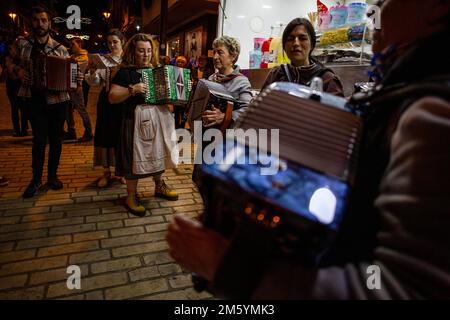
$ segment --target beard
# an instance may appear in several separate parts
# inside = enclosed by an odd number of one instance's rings
[[[33,32],[36,36],[43,37],[48,35],[50,30],[48,29],[50,28],[44,29],[43,29],[39,27],[38,28],[34,28],[33,31]]]

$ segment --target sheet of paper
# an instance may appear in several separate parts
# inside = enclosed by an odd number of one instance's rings
[[[99,54],[89,54],[89,63],[94,65],[97,69],[106,69],[106,66],[101,58]]]

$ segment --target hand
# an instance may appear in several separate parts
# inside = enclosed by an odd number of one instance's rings
[[[220,111],[220,109],[216,108],[213,106],[211,110],[207,110],[203,112],[202,121],[207,124],[205,124],[204,127],[209,127],[221,124],[224,120],[225,114]]]
[[[133,94],[145,94],[148,90],[148,88],[146,84],[142,83],[137,83],[132,86],[133,90]]]
[[[94,74],[97,69],[95,65],[91,63],[88,65],[89,74],[90,73],[91,75]]]
[[[175,215],[169,226],[166,238],[169,245],[170,254],[178,263],[192,271],[197,273],[198,275],[211,282],[213,281],[218,267],[229,245],[229,241],[214,231],[204,228],[200,222],[189,219],[180,215]]]

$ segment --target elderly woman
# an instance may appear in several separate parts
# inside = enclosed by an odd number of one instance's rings
[[[385,0],[378,3],[381,7],[381,29],[374,33],[375,72],[379,85],[366,97],[354,96],[353,101],[371,105],[365,121],[365,143],[359,155],[358,173],[354,185],[354,194],[344,217],[344,224],[337,241],[318,266],[307,265],[295,259],[270,259],[263,264],[245,249],[251,245],[240,240],[243,234],[233,236],[231,242],[212,230],[204,228],[199,222],[176,216],[169,227],[168,240],[172,256],[181,264],[208,280],[215,293],[232,298],[252,297],[258,299],[446,299],[450,296],[450,238],[448,232],[450,228],[450,89],[450,61],[442,43],[450,31],[450,2],[439,0],[409,0],[407,7],[402,0]]]
[[[309,86],[314,77],[320,77],[323,81],[323,90],[328,93],[334,94],[339,96],[343,96],[343,87],[338,77],[334,74],[332,70],[324,67],[312,57],[312,53],[316,45],[316,34],[313,26],[307,19],[301,18],[295,18],[286,27],[282,36],[282,41],[283,49],[292,63],[285,65],[279,66],[272,69],[266,79],[263,88],[274,82],[280,81],[283,82],[292,82]]]
[[[224,86],[235,99],[239,102],[232,114],[233,121],[236,121],[240,115],[244,112],[249,103],[252,98],[250,82],[247,77],[240,73],[240,68],[236,65],[240,52],[240,45],[237,39],[227,36],[223,36],[214,40],[213,45],[213,58],[214,66],[217,70],[217,72],[210,76],[209,80],[220,83]],[[208,123],[206,127],[216,126],[222,123],[225,114],[216,108],[204,112],[203,119]]]
[[[115,166],[115,158],[114,154],[118,138],[117,129],[120,123],[120,108],[110,105],[108,99],[108,94],[110,90],[112,77],[120,64],[122,60],[123,46],[125,43],[125,39],[122,33],[117,29],[113,29],[108,32],[106,36],[107,44],[111,54],[104,55],[100,57],[107,69],[97,69],[95,65],[90,66],[88,75],[86,74],[85,79],[90,86],[100,85],[102,88],[98,99],[97,108],[97,119],[95,128],[94,147],[94,166],[103,166],[103,174],[98,180],[97,185],[100,189],[106,187],[112,179],[111,168]],[[122,176],[119,182],[126,183]]]
[[[236,121],[245,111],[252,97],[250,83],[247,77],[240,73],[239,67],[235,64],[238,59],[240,51],[240,45],[237,39],[227,36],[222,36],[214,40],[213,45],[213,61],[217,72],[211,75],[208,80],[220,83],[238,102],[232,113],[232,121],[229,127],[233,126]],[[205,110],[202,117],[205,129],[212,127],[218,126],[224,121],[225,115],[221,110],[213,106],[210,110]],[[201,174],[199,165],[194,166],[192,180],[200,187],[201,185]]]
[[[139,216],[144,216],[146,211],[145,207],[139,203],[136,192],[139,179],[152,176],[155,182],[155,196],[162,197],[168,200],[177,200],[179,195],[162,181],[163,170],[176,166],[176,160],[173,160],[175,146],[175,130],[173,118],[166,105],[154,106],[145,104],[144,94],[148,91],[148,87],[142,80],[141,69],[156,67],[158,62],[157,51],[158,46],[150,36],[145,34],[135,34],[127,43],[125,47],[121,66],[113,80],[109,95],[110,104],[122,104],[122,119],[120,128],[118,145],[116,151],[116,175],[124,176],[126,180],[128,196],[125,204],[130,213]]]

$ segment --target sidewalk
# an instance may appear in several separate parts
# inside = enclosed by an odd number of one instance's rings
[[[139,218],[128,214],[122,204],[127,188],[116,181],[110,188],[99,190],[94,184],[103,171],[92,167],[93,143],[64,144],[58,177],[64,182],[64,189],[57,191],[49,190],[46,194],[24,201],[21,196],[31,178],[31,137],[19,138],[12,137],[9,103],[6,96],[4,82],[0,86],[0,109],[2,116],[0,120],[0,174],[9,178],[9,186],[0,187],[0,299],[206,299],[211,297],[206,293],[198,293],[193,290],[189,272],[178,265],[169,256],[165,239],[166,229],[171,218],[176,213],[182,213],[192,217],[198,215],[203,207],[201,198],[191,180],[192,165],[182,165],[177,173],[171,170],[164,175],[166,182],[179,192],[179,200],[172,202],[153,197],[154,184],[151,178],[142,180],[138,187],[139,193],[145,198],[144,205],[149,209],[145,218]],[[69,290],[66,285],[68,265],[78,265],[81,270],[81,289]],[[94,124],[98,91],[90,91],[88,110]],[[82,136],[83,128],[79,115],[75,114],[78,136]],[[45,168],[43,181],[47,175]]]

